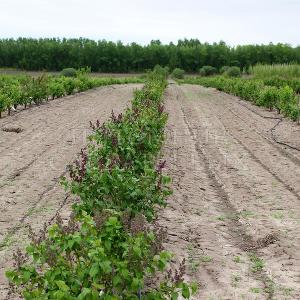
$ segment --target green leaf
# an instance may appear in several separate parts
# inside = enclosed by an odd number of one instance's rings
[[[162,183],[165,185],[170,183],[171,182],[171,178],[168,176],[163,176],[162,179]]]
[[[119,275],[115,275],[113,278],[113,286],[118,286],[121,282],[122,284],[122,279]]]
[[[108,261],[104,261],[100,263],[100,265],[104,273],[108,274],[109,273],[112,271],[111,262],[107,260]]]
[[[111,241],[109,240],[105,240],[104,244],[107,250],[110,251],[111,249]]]
[[[82,292],[79,294],[78,298],[79,300],[83,300],[87,299],[87,296],[91,294],[91,289],[87,288],[83,288]]]
[[[66,284],[64,281],[60,280],[56,281],[55,282],[57,286],[58,286],[60,290],[66,292],[70,290],[70,289]]]
[[[190,285],[191,291],[192,289],[192,294],[195,294],[197,292],[198,288],[198,284],[196,282],[192,282]]]
[[[130,275],[129,271],[126,269],[122,269],[120,272],[123,278],[125,279],[129,279]]]
[[[138,245],[134,245],[136,246],[133,246],[133,250],[134,254],[138,256],[139,257],[141,257],[142,252],[140,247]]]
[[[186,283],[182,283],[182,295],[185,299],[189,299],[190,297],[190,292],[189,287]]]
[[[72,249],[73,246],[75,242],[72,238],[71,240],[68,240],[68,248]]]
[[[136,290],[138,290],[141,286],[141,281],[137,278],[133,278],[131,285],[132,288]]]
[[[23,274],[23,279],[26,281],[28,281],[30,278],[32,274],[32,273],[28,271],[24,271]]]
[[[95,264],[93,264],[91,268],[89,273],[91,277],[94,277],[98,274],[99,270],[99,266],[96,262]]]

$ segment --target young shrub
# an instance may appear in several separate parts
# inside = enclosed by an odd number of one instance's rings
[[[20,84],[15,80],[9,83],[8,83],[2,87],[2,93],[3,93],[7,96],[6,105],[8,110],[8,114],[10,115],[10,111],[12,107],[16,108],[19,104],[22,104],[22,96]]]
[[[86,76],[82,76],[78,77],[78,78],[80,82],[79,87],[79,92],[82,92],[87,90],[93,88],[93,83],[92,79]]]
[[[298,121],[299,124],[300,112],[300,108],[298,104],[292,103],[287,106],[285,111],[286,115],[287,115],[294,121]]]
[[[22,85],[21,91],[22,103],[26,110],[26,107],[32,103],[33,99],[32,95],[33,85],[33,81],[32,79],[28,77],[27,79]]]
[[[292,88],[288,86],[284,86],[286,87],[279,88],[278,91],[279,104],[278,107],[279,112],[283,112],[286,116],[289,116],[293,118],[291,119],[295,119],[295,115],[297,115],[297,111],[298,103],[299,99],[296,96]]]
[[[61,82],[59,82],[54,79],[52,79],[48,84],[48,92],[49,94],[52,98],[53,99],[61,97],[65,95],[65,91],[64,86]]]
[[[290,79],[286,79],[278,76],[274,76],[272,77],[268,77],[264,79],[263,80],[264,84],[278,87],[278,88],[287,86],[291,87],[294,91],[296,93],[300,93],[300,79],[296,78]]]
[[[239,67],[233,66],[234,67],[230,67],[226,70],[225,75],[229,77],[239,77],[241,76],[241,72]]]
[[[215,67],[209,66],[204,66],[199,70],[199,74],[202,76],[209,76],[217,74],[217,69]]]
[[[69,167],[71,182],[64,181],[65,187],[70,189],[72,193],[80,196],[82,202],[75,207],[77,212],[84,210],[91,214],[94,209],[113,209],[121,211],[130,210],[132,214],[143,213],[149,220],[153,219],[156,205],[164,206],[166,197],[171,193],[168,187],[170,179],[162,174],[164,163],[159,164],[156,169],[153,161],[161,149],[164,136],[164,129],[167,119],[167,114],[163,111],[159,101],[164,88],[146,84],[146,88],[135,93],[135,98],[132,104],[133,110],[129,109],[118,116],[112,115],[111,121],[100,126],[91,124],[95,132],[88,138],[92,143],[86,151],[82,151],[81,155],[74,165]]]
[[[262,90],[259,97],[256,102],[257,105],[266,107],[270,109],[271,110],[275,108],[279,108],[279,96],[278,89],[275,87],[265,86]]]
[[[156,65],[153,70],[154,73],[162,76],[166,78],[168,77],[169,73],[169,69],[166,65],[166,67],[161,67],[160,65]]]
[[[37,105],[41,103],[43,100],[48,99],[48,78],[45,74],[36,78],[31,78],[30,82],[28,84],[27,88],[28,96],[31,103],[32,101]]]
[[[76,75],[77,77],[84,76],[88,76],[91,72],[91,67],[82,67],[84,68],[80,68],[76,71]]]
[[[291,79],[289,82],[288,80],[288,85],[293,88],[294,92],[298,94],[300,94],[300,78],[293,78],[295,79]]]
[[[2,112],[6,111],[10,103],[10,100],[7,94],[3,93],[0,89],[0,117],[1,119]]]
[[[72,78],[60,78],[60,82],[63,84],[65,92],[68,95],[70,95],[74,93],[76,89],[76,83],[74,79]]]
[[[66,68],[61,71],[61,76],[70,77],[76,77],[77,75],[77,71],[73,68]]]
[[[179,68],[175,68],[172,73],[171,76],[172,78],[177,79],[183,79],[184,77],[185,72],[184,70]]]
[[[162,242],[157,238],[155,233],[150,231],[146,228],[142,218],[128,219],[127,215],[122,215],[107,211],[94,217],[85,214],[78,220],[71,218],[68,224],[64,226],[61,219],[46,232],[45,228],[41,237],[36,238],[32,233],[32,243],[27,249],[27,256],[20,253],[17,257],[16,269],[5,272],[10,282],[16,285],[21,295],[26,299],[96,299],[138,299],[139,294],[144,299],[175,299],[182,294],[187,300],[195,290],[194,285],[185,283],[183,279],[185,269],[180,269],[175,272],[167,272],[157,282],[147,283],[147,279],[166,271],[172,255],[166,251],[162,251]]]
[[[13,104],[14,108],[17,108],[18,105],[22,105],[23,104],[22,93],[21,85],[17,82],[15,84],[11,86],[11,89],[10,96],[13,100]]]
[[[219,74],[223,74],[227,72],[226,71],[231,67],[229,66],[224,66],[222,67],[221,67],[219,72],[221,73]]]

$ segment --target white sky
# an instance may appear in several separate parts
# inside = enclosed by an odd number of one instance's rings
[[[300,0],[188,0],[180,1],[172,0],[52,0],[0,0],[0,38],[16,37],[85,37],[98,40],[103,39],[115,41],[120,40],[125,43],[134,42],[145,44],[154,39],[159,39],[164,43],[175,42],[179,39],[188,38],[197,38],[202,42],[217,42],[222,40],[231,45],[254,43],[284,42],[295,46],[300,45]]]

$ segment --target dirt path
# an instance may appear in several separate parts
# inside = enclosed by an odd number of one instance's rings
[[[272,134],[281,140],[300,148],[300,127],[288,121],[283,121],[272,131],[278,120],[261,118],[258,114],[276,118],[275,115],[229,95],[198,86],[171,84],[167,90],[166,108],[169,113],[168,133],[164,156],[167,161],[168,171],[173,178],[174,195],[170,197],[169,205],[160,218],[160,222],[168,228],[169,237],[166,247],[181,257],[185,257],[187,264],[187,277],[198,282],[200,286],[199,294],[195,299],[227,300],[244,299],[300,299],[300,152],[276,144],[272,138]]]
[[[22,247],[26,241],[28,232],[26,225],[30,224],[36,229],[40,228],[45,222],[51,220],[59,211],[63,217],[67,217],[70,211],[70,206],[74,199],[70,199],[58,182],[60,177],[66,173],[66,165],[74,160],[80,150],[85,144],[87,136],[90,132],[89,121],[95,122],[98,118],[101,124],[110,116],[112,109],[117,113],[123,110],[133,95],[133,90],[142,85],[123,85],[99,88],[80,94],[59,99],[37,107],[33,107],[28,110],[19,112],[13,116],[0,120],[0,202],[1,209],[0,222],[0,300],[5,299],[7,291],[6,281],[4,277],[4,271],[11,262],[12,250],[18,246]],[[4,132],[3,129],[20,127],[23,131],[19,133]]]

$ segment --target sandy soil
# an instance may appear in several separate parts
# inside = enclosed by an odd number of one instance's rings
[[[166,145],[163,153],[167,161],[167,171],[173,178],[174,193],[169,200],[169,205],[160,217],[160,223],[168,228],[168,240],[165,247],[174,252],[179,258],[185,257],[187,266],[187,278],[198,282],[201,287],[195,299],[227,300],[244,299],[300,299],[300,152],[280,145],[274,142],[272,134],[278,139],[294,146],[300,148],[300,126],[285,120],[275,127],[279,120],[262,118],[261,116],[278,117],[277,115],[252,105],[237,98],[215,90],[193,85],[180,85],[172,84],[167,88],[166,108],[169,113]]]
[[[85,145],[87,136],[90,132],[89,125],[90,120],[94,122],[98,119],[102,123],[110,116],[112,109],[117,113],[123,110],[132,97],[134,89],[141,87],[141,85],[119,85],[99,88],[83,93],[58,99],[43,105],[37,106],[19,112],[10,117],[6,117],[0,120],[0,204],[1,208],[0,223],[0,299],[6,299],[7,285],[4,275],[4,270],[11,264],[12,250],[22,246],[26,243],[28,231],[25,225],[30,224],[37,230],[46,222],[52,219],[59,212],[63,218],[68,218],[71,204],[75,201],[63,189],[59,183],[59,178],[66,173],[66,166],[76,158],[79,151]],[[7,132],[15,128],[21,128],[21,133]]]

